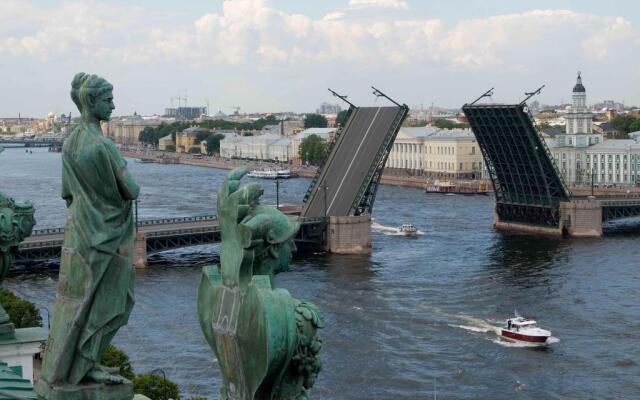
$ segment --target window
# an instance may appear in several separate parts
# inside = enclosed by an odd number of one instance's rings
[[[475,146],[472,146],[471,150],[471,154],[474,155],[475,155]]]

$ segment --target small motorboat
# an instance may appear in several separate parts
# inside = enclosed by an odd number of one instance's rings
[[[536,344],[546,344],[548,338],[551,337],[551,331],[537,327],[537,321],[519,316],[517,312],[515,317],[507,319],[506,326],[501,329],[501,337],[512,341]]]
[[[407,236],[415,236],[419,233],[417,229],[413,224],[409,223],[403,223],[401,227],[398,228],[400,233],[402,233]]]

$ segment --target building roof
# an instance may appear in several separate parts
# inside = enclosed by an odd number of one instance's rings
[[[452,130],[445,129],[441,129],[427,136],[427,140],[441,140],[464,139],[474,139],[475,141],[475,136],[471,129],[450,129]]]
[[[562,135],[566,133],[563,131],[554,127],[544,127],[540,129],[542,133],[547,135],[550,137],[555,137],[558,135]]]
[[[5,363],[0,361],[0,400],[12,400],[17,398],[24,399],[39,399],[33,388],[33,386],[28,379],[24,379],[16,373]]]
[[[593,145],[588,148],[588,151],[595,151],[602,152],[620,150],[624,150],[628,149],[633,145],[638,145],[638,142],[632,139],[610,139],[597,144]]]
[[[308,128],[299,133],[294,137],[301,140],[306,138],[312,135],[316,135],[326,139],[329,135],[337,131],[338,128]]]
[[[585,88],[582,83],[581,74],[582,73],[578,72],[577,79],[576,83],[573,89],[573,92],[576,93],[582,93],[586,92]]]

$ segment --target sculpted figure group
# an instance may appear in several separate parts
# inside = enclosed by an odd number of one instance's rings
[[[127,170],[126,163],[112,142],[103,135],[99,122],[108,120],[114,108],[112,86],[100,76],[78,73],[72,81],[71,97],[81,113],[81,119],[63,146],[62,196],[68,208],[57,295],[48,342],[44,356],[42,374],[34,389],[45,400],[130,400],[134,397],[131,383],[100,363],[103,353],[120,328],[126,324],[134,304],[134,270],[132,266],[134,237],[132,203],[139,195],[139,188]],[[322,318],[314,305],[294,299],[287,291],[274,288],[273,275],[288,269],[298,223],[275,208],[258,204],[263,190],[256,184],[240,188],[240,180],[247,172],[244,168],[230,171],[218,196],[218,217],[222,233],[220,256],[221,266],[205,266],[198,294],[198,313],[203,333],[217,356],[223,377],[221,399],[257,400],[262,399],[307,399],[307,390],[312,387],[321,365],[318,355],[321,345],[316,331],[323,326]],[[0,228],[5,223],[0,207]]]

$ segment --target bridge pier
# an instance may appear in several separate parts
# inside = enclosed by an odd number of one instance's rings
[[[497,213],[494,208],[494,226],[497,230],[539,235],[558,236],[562,236],[562,229],[559,227],[553,227],[509,221],[501,221]]]
[[[135,237],[134,246],[134,259],[133,263],[134,267],[139,268],[147,268],[147,249],[146,232],[137,232]]]
[[[326,228],[325,242],[323,247],[325,251],[338,254],[367,254],[371,253],[371,218],[367,213],[359,216],[330,216]]]
[[[571,237],[600,237],[603,235],[602,224],[602,216],[603,210],[601,202],[594,197],[589,198],[585,200],[572,200],[568,202],[560,202],[560,210],[561,222],[563,229],[563,233]]]

